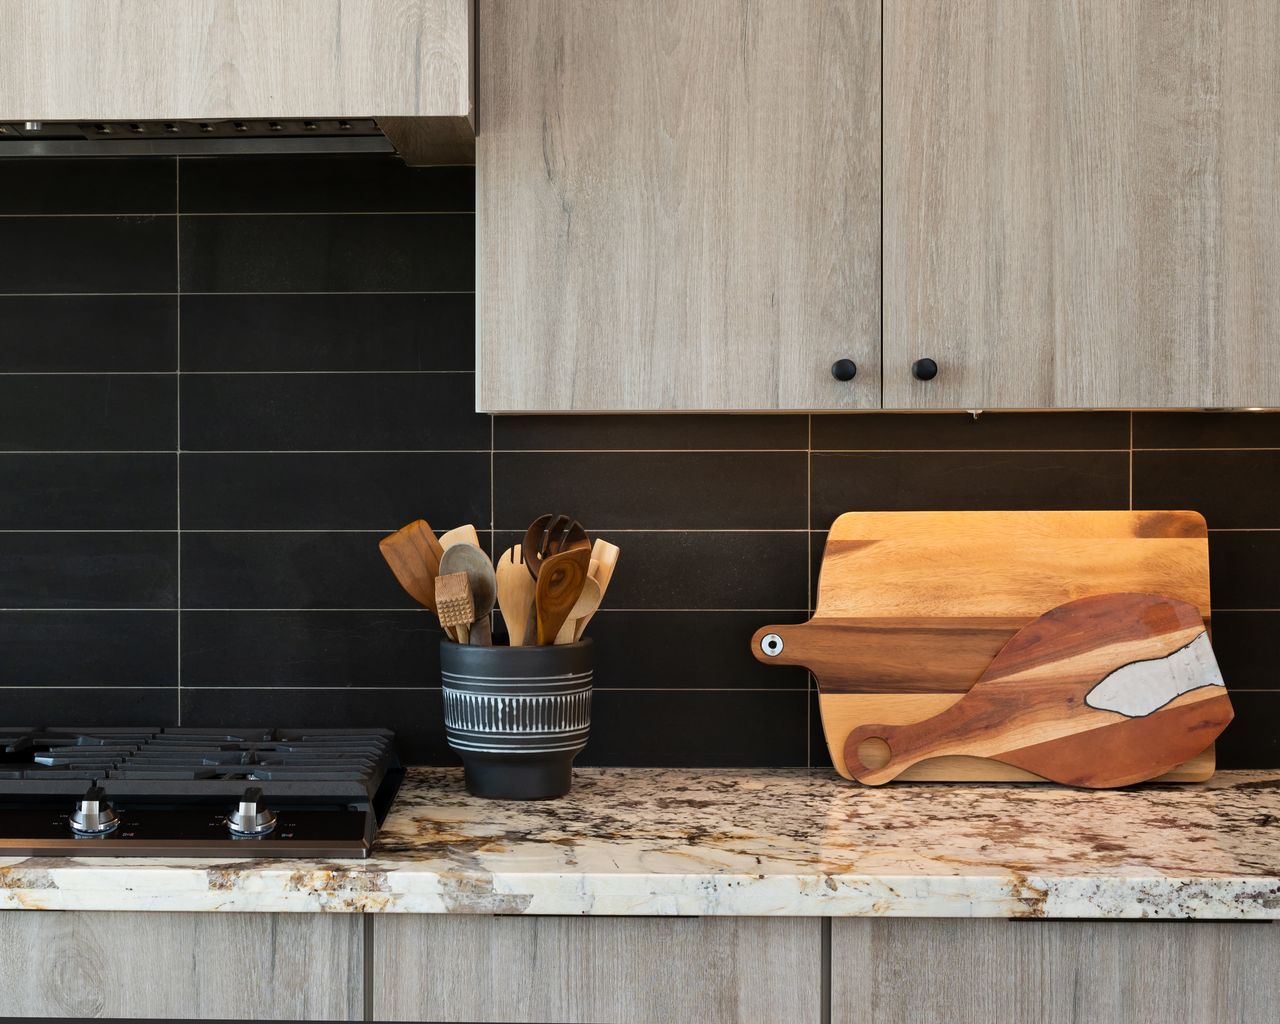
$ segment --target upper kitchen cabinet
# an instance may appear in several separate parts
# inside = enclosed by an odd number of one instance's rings
[[[480,0],[477,165],[479,407],[492,411],[564,411],[852,408],[877,407],[880,401],[879,159],[880,0]]]
[[[930,0],[890,0],[884,6],[884,406],[891,408],[1280,406],[1280,4],[1273,0],[979,0],[962,4]],[[911,368],[922,359],[938,367],[932,379],[917,379]]]
[[[350,120],[369,119],[411,163],[470,162],[474,157],[473,96],[473,0],[227,0],[0,0],[0,155],[36,146],[41,153],[77,152],[86,141],[121,146],[121,152],[216,152],[221,136],[249,150],[257,140],[288,153],[305,149],[307,140],[330,134],[335,149],[365,129]],[[188,136],[202,148],[183,149]]]

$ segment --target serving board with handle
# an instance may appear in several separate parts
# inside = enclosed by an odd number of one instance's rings
[[[764,663],[803,665],[815,675],[827,744],[836,769],[847,778],[854,777],[845,759],[846,739],[859,726],[916,724],[943,712],[960,700],[1017,632],[1047,611],[1080,598],[1115,593],[1159,594],[1192,605],[1209,622],[1209,581],[1207,531],[1202,515],[1188,511],[1076,511],[1068,512],[861,512],[840,515],[829,532],[818,584],[816,611],[808,623],[763,626],[753,637],[752,652]],[[946,753],[920,761],[897,776],[901,779],[1017,781],[1043,777],[1017,766],[966,753]],[[1165,774],[1166,781],[1199,781],[1213,775],[1214,759],[1211,745]]]

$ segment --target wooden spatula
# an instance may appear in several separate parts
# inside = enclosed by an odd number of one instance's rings
[[[473,604],[474,618],[469,631],[470,644],[489,646],[492,642],[490,617],[495,603],[497,589],[495,571],[484,552],[478,547],[467,542],[459,542],[445,550],[440,560],[440,574],[463,572],[468,577]]]
[[[523,646],[530,637],[535,621],[534,609],[535,593],[535,584],[523,561],[521,546],[515,546],[502,553],[496,565],[497,601],[509,633],[510,646]]]
[[[474,525],[466,524],[448,531],[441,535],[439,543],[443,551],[462,542],[478,548],[480,547],[477,531]]]
[[[581,639],[587,626],[602,603],[615,568],[620,550],[618,546],[597,537],[592,548],[589,575],[599,586],[599,597],[594,606],[588,613],[579,618],[575,631],[575,640]]]
[[[1059,783],[1094,788],[1122,786],[1156,777],[1205,749],[1229,723],[1234,714],[1198,608],[1185,602],[1148,594],[1112,594],[1085,598],[1059,606],[1022,628],[1001,650],[963,698],[932,718],[906,726],[868,725],[852,730],[844,746],[846,762],[855,779],[874,786],[888,781],[917,761],[942,755],[970,755],[995,759]]]
[[[443,550],[427,521],[418,519],[379,541],[379,548],[384,558],[405,591],[419,603],[435,613],[434,581],[439,572],[439,561]]]
[[[537,641],[539,645],[548,645],[553,643],[573,608],[583,588],[590,559],[590,550],[586,547],[578,547],[555,554],[544,560],[538,574],[535,595],[537,626]]]

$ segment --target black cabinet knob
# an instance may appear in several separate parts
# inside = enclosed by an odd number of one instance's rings
[[[923,358],[915,361],[912,365],[912,373],[915,379],[922,381],[929,381],[936,377],[938,370],[938,365],[932,358]]]
[[[852,380],[856,375],[857,369],[856,364],[853,360],[846,358],[837,360],[832,366],[831,370],[833,377],[837,380],[844,382]]]

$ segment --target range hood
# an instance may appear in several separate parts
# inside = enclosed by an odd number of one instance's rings
[[[150,0],[58,0],[52,3],[0,0],[0,156],[21,156],[399,152],[410,164],[474,162],[474,0],[227,0],[173,3]]]

